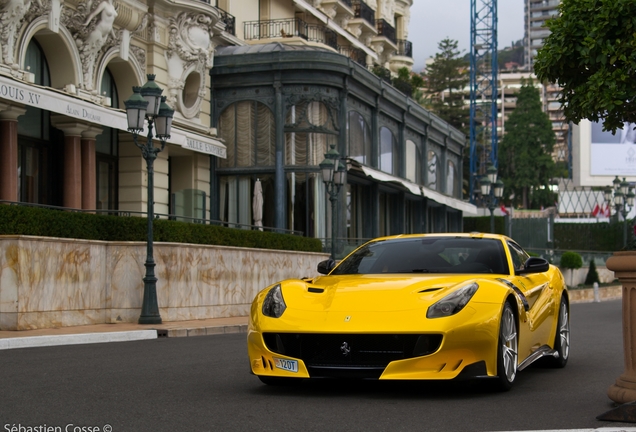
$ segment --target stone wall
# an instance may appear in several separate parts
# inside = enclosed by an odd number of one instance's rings
[[[20,330],[103,323],[136,322],[139,318],[143,294],[143,278],[145,274],[146,242],[108,242],[22,236],[0,236],[0,330]],[[283,279],[315,276],[317,263],[329,257],[325,254],[168,243],[155,243],[154,254],[158,301],[163,322],[248,315],[251,302],[257,292],[269,285]]]

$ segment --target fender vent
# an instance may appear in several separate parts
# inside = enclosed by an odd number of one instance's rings
[[[323,288],[309,287],[308,290],[308,292],[315,293],[323,293],[324,291],[324,289]]]

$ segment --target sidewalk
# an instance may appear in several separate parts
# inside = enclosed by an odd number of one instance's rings
[[[97,343],[153,339],[163,337],[180,337],[214,335],[232,333],[245,333],[247,329],[248,316],[241,317],[217,318],[198,320],[169,322],[153,325],[144,325],[133,323],[103,324],[17,331],[0,331],[0,350],[5,349],[93,343]]]
[[[0,331],[0,350],[6,349],[93,343],[98,343],[152,339],[167,337],[183,337],[213,335],[233,333],[246,333],[248,320],[247,316],[240,317],[216,318],[198,320],[167,322],[156,325],[144,325],[133,323],[103,324],[18,331]],[[592,289],[576,289],[569,291],[571,303],[594,302],[594,294]],[[618,285],[599,288],[600,301],[604,301],[620,299],[622,295],[622,287]]]

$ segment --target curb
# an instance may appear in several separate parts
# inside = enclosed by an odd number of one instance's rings
[[[0,339],[0,350],[21,348],[84,344],[131,341],[153,339],[157,338],[157,330],[138,330],[136,331],[112,332],[92,333],[61,335],[39,336],[24,337]]]
[[[11,338],[0,338],[0,350],[52,346],[86,344],[146,340],[162,338],[205,336],[225,334],[247,333],[247,324],[241,325],[213,326],[197,328],[181,328],[163,329],[120,331],[76,334],[21,337]]]

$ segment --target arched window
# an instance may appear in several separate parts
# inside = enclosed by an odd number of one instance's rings
[[[275,123],[273,114],[268,107],[258,101],[243,101],[234,103],[224,110],[219,119],[219,136],[224,139],[227,147],[227,159],[219,159],[219,168],[262,166],[275,166]]]
[[[406,166],[406,178],[411,181],[420,185],[421,181],[421,153],[419,148],[412,140],[406,140],[406,158],[405,162]]]
[[[399,161],[397,155],[397,144],[392,132],[386,127],[382,127],[380,130],[380,152],[379,168],[383,171],[392,174],[397,175],[398,171],[398,165]]]
[[[427,171],[428,169],[427,178],[427,185],[430,189],[437,190],[438,186],[438,171],[439,171],[437,154],[433,151],[429,151],[428,154]]]
[[[52,160],[59,155],[51,149],[50,138],[51,133],[50,112],[31,106],[26,106],[26,113],[18,119],[18,200],[22,202],[49,204],[58,204],[53,196],[54,192],[47,174],[51,176]],[[32,39],[29,43],[26,54],[24,68],[29,70],[34,74],[35,84],[42,86],[50,86],[50,75],[47,61],[42,49],[36,40]]]
[[[95,151],[96,153],[96,209],[118,209],[118,131],[112,128],[104,127],[102,133],[96,137]],[[107,67],[103,74],[100,88],[103,95],[110,98],[111,103],[110,107],[119,108],[119,102],[118,93],[113,75]]]
[[[448,161],[447,165],[446,180],[446,192],[448,195],[453,196],[457,193],[458,187],[458,180],[457,171],[454,162]]]
[[[352,159],[366,165],[370,165],[371,151],[371,134],[369,126],[362,115],[355,111],[349,111],[347,126],[348,136],[348,147],[347,156]]]

